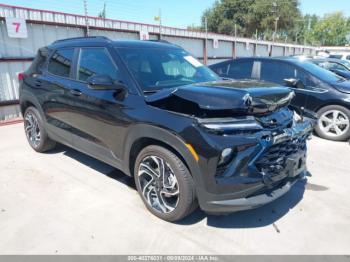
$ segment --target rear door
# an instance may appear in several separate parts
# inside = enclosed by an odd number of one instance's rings
[[[52,51],[46,66],[47,68],[46,72],[40,78],[36,79],[36,86],[43,88],[45,92],[41,99],[42,106],[48,124],[47,128],[50,136],[57,140],[64,143],[71,144],[71,136],[70,132],[71,128],[70,121],[71,100],[69,100],[72,83],[72,66],[75,54],[75,48],[63,48],[53,51]]]

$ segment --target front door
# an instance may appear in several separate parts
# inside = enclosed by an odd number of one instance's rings
[[[112,58],[107,48],[101,47],[87,47],[85,48],[80,48],[78,52],[75,73],[75,81],[71,88],[70,99],[73,103],[73,109],[70,114],[72,129],[73,143],[76,148],[116,167],[120,167],[122,155],[118,149],[122,148],[126,131],[129,124],[128,118],[123,114],[128,99],[133,96],[127,96],[127,90],[101,90],[95,89],[87,83],[87,79],[92,76],[99,75],[107,75],[114,81],[122,81],[118,67]]]
[[[282,86],[286,85],[285,80],[291,78],[298,79],[298,75],[299,69],[295,66],[287,62],[282,61],[278,61],[262,60],[260,70],[260,79],[266,81],[276,83]],[[293,106],[300,108],[305,106],[307,103],[308,94],[299,88],[292,88],[296,95],[291,102]]]

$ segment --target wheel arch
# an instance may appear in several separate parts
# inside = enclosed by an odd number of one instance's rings
[[[128,175],[133,176],[134,168],[134,163],[138,154],[141,150],[147,146],[152,145],[157,145],[162,146],[166,148],[172,152],[180,158],[189,170],[194,179],[196,178],[199,170],[198,168],[198,164],[186,146],[186,143],[179,137],[167,130],[149,125],[144,124],[134,126],[128,133],[128,137],[125,141],[124,148],[124,170]]]
[[[20,97],[20,110],[22,114],[23,117],[25,112],[25,111],[28,107],[32,106],[36,108],[40,113],[44,121],[45,120],[46,120],[45,116],[39,102],[38,102],[36,97],[34,95],[25,93],[27,94],[22,94]]]
[[[326,103],[319,105],[315,110],[316,113],[320,111],[323,108],[327,106],[341,106],[349,110],[350,110],[350,106],[345,103],[343,103],[340,99],[339,101],[335,100],[331,101],[330,101]]]

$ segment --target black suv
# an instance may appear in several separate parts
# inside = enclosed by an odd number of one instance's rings
[[[279,85],[285,85],[292,88],[296,95],[291,104],[298,108],[305,108],[315,113],[319,116],[315,131],[320,137],[331,140],[342,141],[350,139],[350,81],[312,63],[308,59],[291,57],[272,58],[255,57],[241,58],[225,61],[209,67],[223,77],[235,79],[251,79],[267,81],[275,83]]]
[[[152,41],[112,41],[103,37],[91,37],[56,41],[52,45],[40,49],[31,67],[24,73],[20,89],[20,102],[27,139],[34,150],[42,152],[53,148],[57,142],[67,145],[107,163],[121,170],[127,175],[134,177],[137,189],[148,209],[157,216],[168,221],[176,221],[186,216],[199,205],[203,210],[213,213],[223,213],[253,208],[268,203],[286,193],[294,183],[305,175],[306,141],[312,129],[312,121],[292,111],[287,107],[294,94],[289,88],[274,86],[264,82],[223,80],[180,47],[169,43]]]

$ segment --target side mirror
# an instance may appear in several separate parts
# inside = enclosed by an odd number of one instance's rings
[[[305,87],[302,81],[298,79],[290,78],[288,79],[284,79],[285,83],[285,84],[287,87],[298,88],[303,88]]]
[[[87,79],[88,84],[91,89],[100,90],[121,90],[125,88],[124,84],[120,82],[114,81],[113,80],[110,76],[106,75],[94,75],[96,76],[92,76]]]

